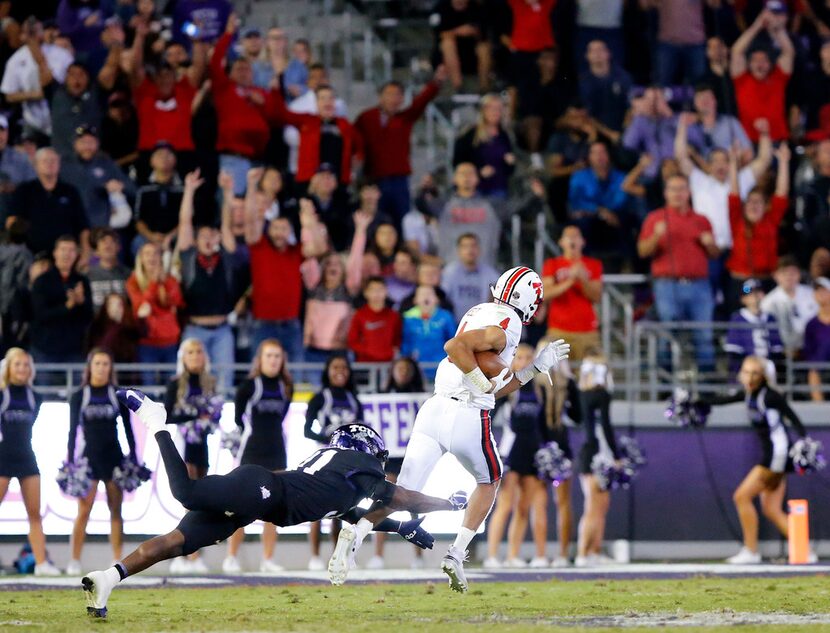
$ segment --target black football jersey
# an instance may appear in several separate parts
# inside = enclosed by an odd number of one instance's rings
[[[317,451],[301,463],[295,470],[276,473],[274,476],[282,486],[282,501],[264,520],[280,526],[285,526],[343,515],[367,498],[387,504],[394,494],[395,486],[386,480],[382,462],[371,455],[357,451],[333,447],[327,447]]]

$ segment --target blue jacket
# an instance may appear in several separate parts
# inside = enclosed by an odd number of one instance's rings
[[[450,312],[442,308],[437,308],[429,319],[421,319],[421,309],[416,306],[403,313],[403,326],[401,350],[401,355],[414,357],[419,363],[432,362],[440,362],[446,355],[443,348],[445,342],[455,335],[456,325]],[[435,376],[435,369],[425,369],[424,373],[431,379]]]
[[[573,173],[569,186],[568,204],[571,211],[588,211],[595,212],[598,207],[604,207],[618,214],[624,210],[628,200],[628,196],[622,189],[622,184],[624,180],[624,174],[620,171],[612,169],[609,173],[608,179],[604,182],[600,181],[592,169],[586,168]]]

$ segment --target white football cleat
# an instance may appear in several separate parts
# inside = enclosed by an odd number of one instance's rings
[[[483,562],[483,568],[488,569],[501,569],[503,566],[502,562],[496,557],[487,557]]]
[[[451,590],[461,593],[465,593],[469,587],[464,573],[463,564],[467,559],[467,552],[453,546],[451,546],[442,560],[441,569],[448,577]]]
[[[242,572],[242,568],[236,556],[228,556],[223,560],[222,567],[222,572],[225,574],[238,574]]]
[[[537,569],[548,568],[550,565],[550,561],[546,557],[542,556],[537,556],[532,559],[529,565],[530,568]]]
[[[56,566],[49,561],[45,561],[35,565],[34,571],[34,575],[37,576],[51,577],[52,576],[60,576],[62,573]]]
[[[106,618],[107,614],[107,601],[112,591],[118,582],[109,574],[105,571],[93,571],[82,578],[81,583],[86,599],[88,616],[96,618]]]
[[[385,568],[385,562],[382,556],[373,555],[368,562],[365,569],[372,570],[381,570]]]
[[[82,572],[82,568],[80,560],[74,559],[69,561],[66,570],[66,575],[71,576],[79,576]]]
[[[262,573],[280,573],[285,571],[284,567],[276,563],[271,559],[265,559],[260,562],[259,571]]]
[[[354,557],[357,549],[356,545],[357,541],[357,533],[353,526],[348,524],[344,524],[339,534],[337,543],[328,565],[328,570],[330,582],[334,585],[339,586],[344,584],[350,570],[354,565]]]
[[[120,389],[115,392],[119,400],[132,411],[136,414],[139,419],[148,429],[154,435],[158,432],[167,430],[166,426],[167,412],[163,405],[155,402],[138,389]]]
[[[735,555],[726,559],[726,564],[737,565],[748,565],[759,564],[762,562],[762,558],[759,552],[753,552],[746,547],[742,547],[740,551]]]

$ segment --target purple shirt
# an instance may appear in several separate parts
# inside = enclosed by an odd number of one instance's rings
[[[803,353],[804,360],[815,362],[825,362],[830,361],[830,324],[821,323],[817,315],[808,322],[805,329]]]
[[[177,4],[174,12],[173,35],[174,40],[184,44],[189,50],[190,46],[190,38],[182,32],[182,26],[187,22],[191,22],[199,26],[200,31],[199,40],[210,42],[214,41],[224,33],[227,21],[232,9],[230,2],[226,0],[180,0]]]
[[[105,26],[105,21],[112,13],[107,3],[102,2],[99,6],[81,5],[76,7],[71,5],[69,0],[62,0],[57,11],[56,21],[61,34],[68,36],[76,53],[86,53],[101,46],[100,36]],[[99,17],[96,23],[91,26],[87,26],[83,23],[92,15],[97,13]]]
[[[643,174],[650,180],[657,176],[662,161],[668,158],[674,158],[674,143],[677,127],[677,116],[655,118],[638,115],[633,118],[623,136],[622,143],[625,148],[641,154],[646,153],[650,154],[653,160]],[[688,131],[688,145],[698,148],[704,144],[700,128],[690,127]]]

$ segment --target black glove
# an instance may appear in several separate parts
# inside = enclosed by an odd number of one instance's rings
[[[425,530],[420,525],[426,517],[421,517],[407,521],[402,521],[397,531],[404,539],[412,543],[422,549],[432,549],[435,540],[433,535]]]

